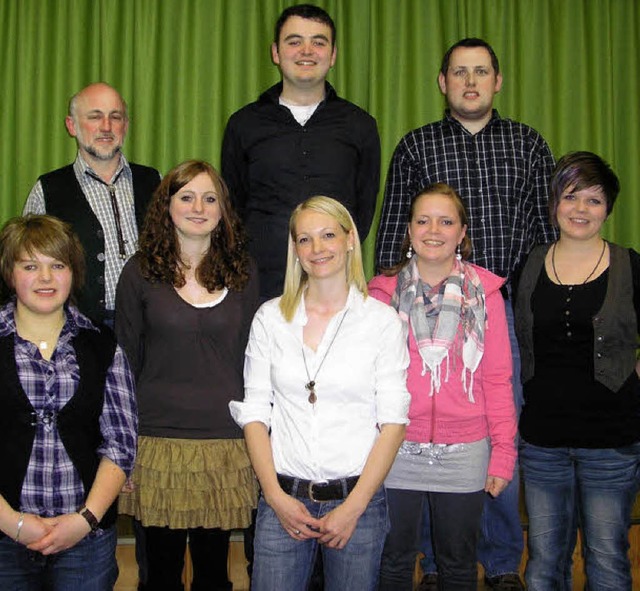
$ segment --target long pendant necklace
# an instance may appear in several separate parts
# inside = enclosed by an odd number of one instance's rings
[[[306,373],[309,381],[305,384],[305,388],[309,393],[308,400],[310,404],[315,404],[317,400],[317,396],[315,390],[316,381],[315,380],[333,344],[334,343],[346,316],[348,312],[348,309],[343,315],[331,341],[312,379],[309,373],[304,350],[304,344],[302,347],[302,354]]]
[[[603,245],[602,250],[595,266],[591,272],[582,283],[582,285],[586,284],[590,278],[594,275],[600,264],[603,258],[605,252],[606,246],[606,242],[607,241],[603,240]],[[556,280],[559,285],[564,286],[558,275],[555,264],[555,255],[557,242],[552,245],[551,261],[552,269]]]

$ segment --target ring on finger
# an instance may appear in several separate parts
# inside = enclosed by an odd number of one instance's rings
[[[294,531],[294,534],[299,535],[301,534],[301,531],[297,529],[292,530]]]

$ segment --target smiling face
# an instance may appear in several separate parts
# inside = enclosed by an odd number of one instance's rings
[[[466,232],[466,226],[463,226],[459,214],[453,201],[449,196],[437,193],[431,193],[420,196],[416,201],[413,208],[413,213],[408,229],[412,247],[418,258],[418,267],[423,276],[432,275],[434,271],[448,274],[453,265],[457,246],[461,244]]]
[[[332,44],[332,33],[329,26],[317,21],[296,16],[292,16],[286,20],[281,30],[278,44],[272,44],[272,59],[279,67],[282,74],[285,94],[289,88],[302,89],[309,89],[324,84],[328,71],[335,64],[336,52],[335,45]]]
[[[46,315],[57,313],[61,310],[68,298],[72,287],[72,272],[69,266],[58,260],[38,252],[30,254],[23,251],[14,265],[12,276],[12,283],[16,294],[18,311],[25,310],[33,314]]]
[[[170,197],[169,214],[175,226],[179,241],[198,239],[210,240],[211,233],[217,226],[221,218],[221,211],[215,186],[209,174],[202,172],[196,176]]]
[[[438,81],[442,93],[446,96],[451,115],[464,125],[477,126],[483,126],[490,119],[495,94],[500,90],[502,83],[502,75],[496,73],[492,65],[491,57],[487,49],[483,47],[457,47],[450,56],[448,70],[444,76],[441,72]]]
[[[576,191],[572,185],[564,190],[561,195],[556,210],[556,219],[562,237],[583,240],[587,240],[598,236],[603,223],[607,217],[607,206],[605,196],[600,186],[592,186]]]
[[[69,134],[76,138],[79,150],[85,160],[90,164],[93,159],[105,162],[113,161],[118,158],[128,127],[128,122],[125,104],[116,90],[105,84],[100,83],[89,86],[79,93],[74,102],[73,115],[66,118],[66,124]]]
[[[346,282],[346,272],[348,251],[354,248],[354,238],[352,232],[346,232],[336,220],[329,215],[310,210],[302,210],[297,216],[295,223],[295,250],[301,266],[308,276],[310,281],[314,279],[340,278]]]

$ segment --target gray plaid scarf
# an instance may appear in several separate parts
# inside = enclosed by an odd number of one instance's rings
[[[450,275],[439,285],[431,287],[422,282],[418,271],[416,254],[398,274],[396,289],[390,304],[397,310],[408,334],[408,326],[412,329],[423,363],[422,376],[429,370],[431,374],[431,394],[439,392],[442,383],[441,364],[446,360],[445,383],[449,378],[450,351],[454,351],[454,361],[460,356],[464,367],[462,374],[463,390],[468,393],[469,400],[473,403],[473,376],[483,356],[486,321],[485,296],[484,289],[476,272],[472,266],[462,261],[455,261]],[[471,380],[467,388],[467,372]]]

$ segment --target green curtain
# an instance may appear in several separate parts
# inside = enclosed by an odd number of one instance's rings
[[[102,79],[118,88],[130,105],[131,127],[124,149],[128,158],[166,170],[186,158],[199,157],[218,165],[221,138],[228,116],[279,78],[269,54],[274,22],[283,8],[295,2],[279,0],[0,0],[0,222],[18,213],[38,175],[72,161],[76,143],[65,134],[64,122],[69,96],[88,83]],[[363,107],[377,118],[382,142],[383,184],[393,149],[404,132],[441,117],[444,104],[435,80],[445,48],[464,36],[479,36],[491,42],[500,58],[505,84],[495,104],[502,115],[527,123],[542,133],[557,157],[575,148],[595,151],[610,161],[622,180],[621,198],[605,229],[608,238],[640,250],[639,212],[640,176],[638,167],[640,124],[640,2],[631,0],[315,0],[332,14],[338,27],[338,59],[330,78],[340,94]],[[372,274],[375,230],[364,245],[367,271]]]

